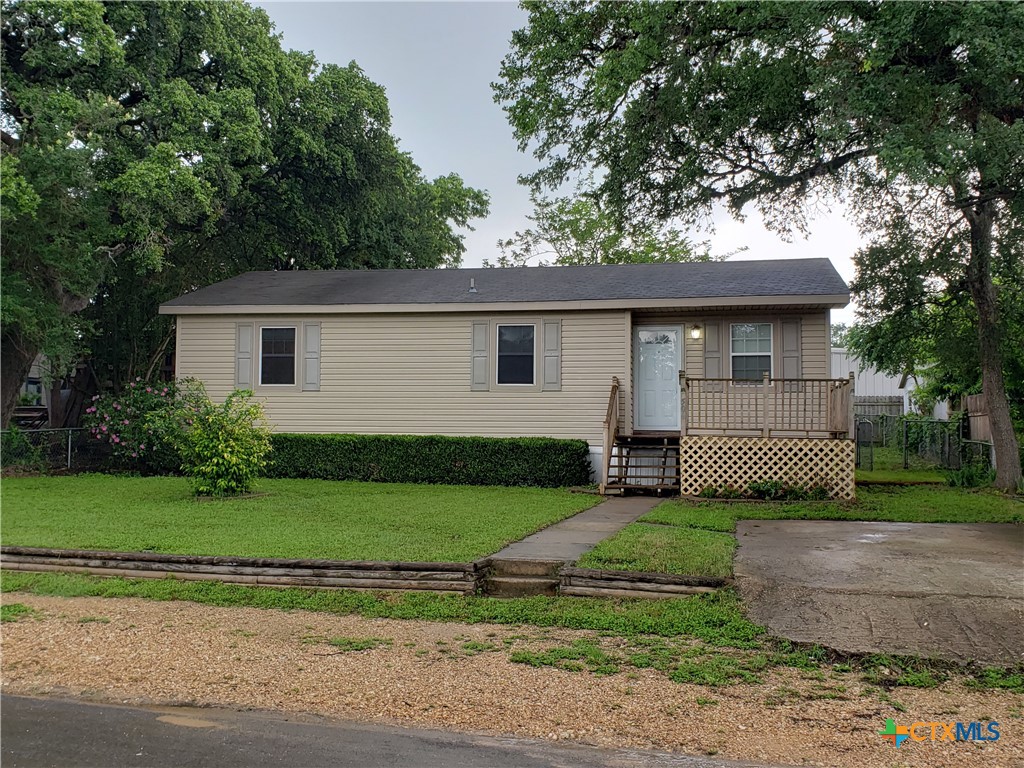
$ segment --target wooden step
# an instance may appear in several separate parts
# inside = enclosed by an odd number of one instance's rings
[[[543,595],[551,596],[557,594],[559,585],[558,577],[551,578],[529,577],[502,577],[491,577],[484,580],[483,587],[484,594],[489,596],[510,598]]]

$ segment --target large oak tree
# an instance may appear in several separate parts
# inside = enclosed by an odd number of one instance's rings
[[[392,136],[387,96],[355,66],[320,65],[311,54],[283,50],[266,14],[241,2],[124,2],[16,0],[2,3],[2,146],[2,370],[0,420],[6,424],[29,366],[39,351],[66,367],[89,348],[103,384],[154,371],[173,332],[172,320],[156,315],[157,304],[182,292],[251,269],[356,267],[432,267],[458,263],[464,248],[456,228],[487,212],[487,194],[465,187],[457,175],[428,180]]]
[[[590,169],[599,169],[594,191],[603,206],[634,222],[706,217],[721,202],[738,214],[751,203],[780,231],[803,231],[817,207],[844,200],[871,239],[875,255],[887,249],[895,270],[905,272],[928,255],[900,248],[933,248],[940,252],[917,277],[930,290],[957,285],[968,292],[976,319],[978,356],[998,462],[997,485],[1010,489],[1021,480],[1020,461],[1008,405],[1000,340],[1003,333],[993,269],[994,254],[1014,251],[1004,240],[1024,211],[1024,3],[751,2],[623,3],[527,3],[528,25],[515,33],[495,89],[523,150],[530,149],[545,165],[527,181],[551,189]],[[884,268],[858,281],[858,288],[884,298],[873,306],[898,308],[906,282],[886,281]]]

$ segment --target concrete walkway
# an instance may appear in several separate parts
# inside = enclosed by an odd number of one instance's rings
[[[665,499],[650,497],[617,497],[609,499],[598,505],[514,543],[491,556],[492,560],[574,561],[601,541],[613,535],[651,510]]]

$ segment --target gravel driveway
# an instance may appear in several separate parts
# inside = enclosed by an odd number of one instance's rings
[[[370,722],[403,724],[620,747],[654,749],[771,763],[858,768],[899,764],[908,768],[1007,768],[1024,764],[1024,724],[1020,718],[1021,696],[1005,692],[971,690],[952,680],[932,690],[896,688],[884,695],[853,673],[776,668],[764,675],[764,684],[711,687],[674,683],[655,670],[635,669],[605,676],[511,663],[509,649],[545,647],[584,638],[610,646],[618,640],[591,632],[520,627],[367,619],[359,617],[123,599],[47,597],[6,592],[3,603],[23,603],[38,612],[3,626],[2,676],[5,694],[68,695],[119,703],[186,704],[309,713]],[[877,735],[887,717],[940,720],[954,716],[965,719],[988,718],[1001,722],[1002,739],[992,744],[906,744],[898,754]],[[342,637],[380,640],[371,647],[350,653],[325,641]]]
[[[781,521],[742,521],[737,524],[738,549],[735,561],[735,574],[750,617],[778,635],[800,642],[819,643],[845,651],[902,653],[961,661],[1003,664],[1024,663],[1024,526],[1009,524],[937,524],[785,520]]]

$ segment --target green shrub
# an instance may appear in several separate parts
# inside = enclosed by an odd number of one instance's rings
[[[749,484],[748,489],[749,494],[755,498],[766,500],[781,500],[785,498],[790,491],[790,486],[784,481],[780,480],[770,479],[771,480],[756,481]]]
[[[176,471],[180,464],[180,458],[172,443],[164,433],[163,424],[174,408],[175,391],[173,384],[143,382],[140,377],[119,394],[109,393],[94,396],[83,417],[83,425],[89,429],[93,439],[108,443],[111,449],[111,457],[116,466],[137,471],[164,474]]]
[[[231,496],[248,492],[267,465],[266,456],[270,450],[270,430],[266,424],[262,405],[251,401],[252,391],[238,390],[230,394],[222,404],[211,403],[201,383],[190,381],[182,385],[173,412],[160,426],[175,446],[181,458],[181,470],[192,479],[195,494],[205,496]]]
[[[994,481],[995,473],[985,463],[973,462],[962,465],[960,469],[943,471],[949,486],[960,488],[974,488],[989,485]]]
[[[46,468],[46,463],[42,447],[31,442],[26,432],[12,425],[0,435],[0,466],[6,469],[15,467],[38,472],[43,472]]]
[[[742,498],[744,494],[740,490],[728,485],[720,486],[722,487],[712,485],[704,488],[698,493],[698,497],[710,499],[738,499]]]
[[[590,480],[589,448],[585,441],[542,438],[505,438],[387,435],[315,434],[276,434],[271,436],[272,450],[266,476],[278,478],[306,478],[438,484],[561,487],[587,484]]]
[[[819,484],[812,484],[805,490],[805,499],[812,501],[825,501],[830,499],[831,495],[829,490],[826,486]]]

